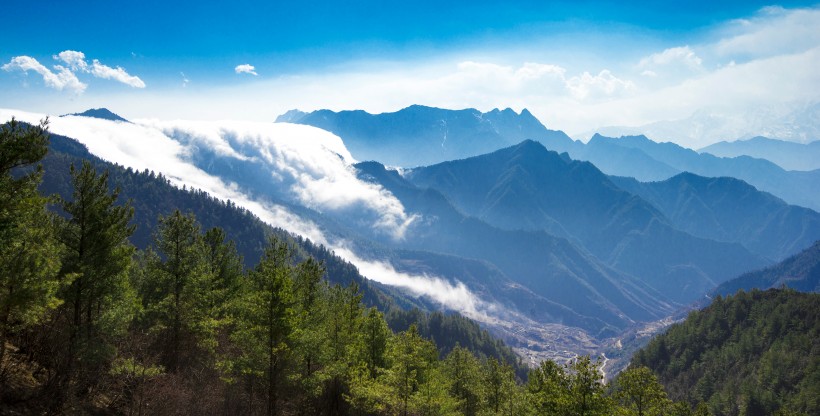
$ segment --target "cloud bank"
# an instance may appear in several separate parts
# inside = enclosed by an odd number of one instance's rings
[[[145,120],[142,124],[159,130],[188,149],[209,149],[220,157],[234,159],[243,162],[232,170],[255,169],[246,175],[263,172],[271,176],[249,192],[265,195],[273,184],[285,188],[290,201],[319,211],[351,215],[371,221],[374,229],[397,239],[401,238],[415,219],[413,215],[406,213],[401,203],[391,194],[381,186],[359,180],[351,164],[355,162],[340,138],[323,130],[306,126],[276,123],[240,122],[163,121]]]
[[[174,185],[198,188],[222,199],[229,199],[253,213],[266,223],[306,237],[333,250],[339,256],[355,265],[366,278],[405,289],[415,296],[422,296],[473,318],[487,322],[496,307],[481,300],[461,282],[452,283],[439,277],[400,272],[387,262],[364,259],[352,250],[348,241],[327,235],[312,222],[301,218],[282,206],[251,197],[236,186],[210,174],[189,162],[189,146],[211,146],[223,157],[239,159],[263,157],[285,174],[298,178],[297,187],[311,188],[309,181],[321,181],[320,175],[327,175],[332,186],[343,188],[350,192],[338,192],[325,203],[333,206],[356,205],[363,202],[357,199],[374,199],[368,207],[389,217],[394,215],[407,219],[401,203],[385,190],[373,184],[358,181],[352,171],[345,167],[352,159],[340,139],[332,134],[308,126],[234,122],[210,122],[137,120],[133,123],[119,123],[87,117],[68,116],[51,118],[50,131],[80,140],[94,155],[141,171],[146,169],[163,173]],[[5,121],[14,116],[19,120],[35,123],[46,115],[0,109],[0,120]],[[249,156],[232,148],[240,142],[259,149],[259,155]],[[194,134],[195,141],[179,141],[166,133],[180,135],[182,131]],[[227,137],[236,137],[238,141],[228,142]],[[323,193],[325,184],[317,188]],[[314,190],[299,191],[309,194]],[[327,158],[320,154],[334,155]]]

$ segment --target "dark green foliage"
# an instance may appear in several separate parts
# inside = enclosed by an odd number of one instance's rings
[[[24,125],[13,120],[0,126],[0,382],[4,382],[11,368],[7,359],[7,341],[24,330],[43,320],[46,312],[57,306],[58,300],[55,295],[59,286],[57,271],[59,264],[58,254],[60,249],[55,238],[53,219],[46,209],[46,199],[37,193],[37,188],[43,172],[39,168],[24,175],[12,175],[12,169],[29,166],[37,162],[46,154],[48,137],[45,122],[35,127]]]
[[[118,190],[109,193],[107,171],[99,175],[89,163],[84,162],[79,170],[70,167],[73,188],[72,199],[63,199],[60,205],[67,218],[59,224],[59,240],[63,247],[60,275],[66,285],[58,294],[63,303],[55,317],[58,324],[66,327],[67,339],[60,330],[56,332],[54,342],[65,342],[66,353],[61,359],[57,381],[63,390],[82,392],[92,383],[116,353],[114,347],[115,339],[123,333],[135,313],[136,305],[128,274],[134,249],[128,241],[135,228],[129,224],[134,211],[129,205],[117,205]]]
[[[158,341],[162,346],[163,356],[162,363],[170,372],[177,372],[181,365],[191,365],[185,353],[195,346],[207,347],[214,334],[212,303],[209,298],[220,293],[212,291],[214,276],[208,257],[209,249],[200,232],[200,226],[193,214],[183,215],[179,210],[167,217],[160,217],[155,242],[157,254],[148,253],[147,275],[140,287],[141,294],[151,330],[158,333]]]
[[[426,314],[417,309],[407,310],[391,308],[385,316],[388,324],[392,330],[398,332],[407,330],[411,325],[415,325],[418,331],[422,336],[435,342],[439,349],[442,358],[458,346],[464,347],[480,358],[496,358],[507,364],[512,365],[519,378],[524,378],[528,370],[518,357],[509,349],[505,347],[503,342],[494,337],[476,323],[458,314],[448,314],[437,312]]]
[[[820,412],[820,308],[820,295],[799,293],[789,290],[752,290],[724,298],[719,296],[704,310],[691,313],[683,323],[674,326],[634,356],[633,365],[644,365],[653,370],[674,400],[684,400],[693,405],[703,401],[715,415],[738,415],[773,414],[779,410],[811,415]]]

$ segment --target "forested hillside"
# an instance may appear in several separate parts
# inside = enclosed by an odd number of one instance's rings
[[[625,373],[607,390],[598,368],[601,363],[582,356],[562,366],[548,361],[530,373],[526,385],[516,373],[510,352],[469,321],[454,315],[389,309],[387,315],[363,303],[357,278],[342,285],[331,283],[340,264],[328,251],[282,233],[268,230],[261,257],[248,268],[225,229],[202,225],[193,212],[159,212],[147,248],[138,248],[129,240],[143,221],[133,221],[145,202],[125,201],[123,189],[114,184],[114,178],[130,178],[162,194],[173,188],[150,172],[134,173],[107,164],[77,160],[68,164],[63,193],[45,198],[36,190],[43,176],[43,167],[30,168],[47,153],[48,136],[43,127],[31,127],[11,121],[0,129],[0,263],[0,414],[366,414],[379,415],[468,414],[609,414],[614,411],[628,413],[645,405],[689,415],[689,407],[669,401],[657,381],[641,369]],[[218,204],[207,195],[177,190],[169,194],[184,202],[188,195],[204,207],[219,205],[234,231],[251,229],[235,224],[249,215],[228,204]],[[73,157],[55,150],[44,163],[52,171]],[[391,302],[373,287],[373,302]],[[395,333],[388,328],[388,319],[397,327]],[[341,274],[356,277],[355,268]],[[464,341],[475,353],[459,346]],[[652,401],[635,400],[648,394]],[[437,343],[423,338],[423,331]]]
[[[685,321],[670,328],[633,357],[632,366],[647,366],[657,375],[672,399],[694,403],[705,402],[714,415],[727,415],[820,414],[820,294],[799,293],[789,289],[781,290],[772,289],[766,291],[754,290],[725,297],[717,296],[708,308],[691,313]]]
[[[324,307],[348,305],[346,313],[312,311],[323,316],[348,317],[347,336],[369,315],[388,328],[382,313],[365,305],[377,306],[386,312],[393,329],[439,340],[434,360],[461,345],[523,376],[523,369],[512,352],[472,322],[457,315],[404,310],[395,305],[414,306],[413,299],[386,293],[361,277],[355,268],[322,247],[266,226],[245,211],[201,193],[175,189],[165,179],[148,172],[132,172],[91,157],[80,144],[58,136],[51,136],[51,151],[37,170],[30,167],[46,154],[47,137],[43,130],[18,123],[3,125],[3,249],[2,340],[0,375],[5,387],[2,401],[41,408],[82,410],[100,405],[99,399],[116,408],[134,398],[133,385],[174,376],[175,394],[187,394],[207,386],[187,384],[186,371],[206,371],[197,381],[210,383],[208,388],[229,388],[233,383],[223,383],[230,360],[244,361],[237,338],[246,309],[261,303],[247,301],[246,296],[257,296],[263,283],[252,283],[264,270],[293,282],[280,284],[299,286],[298,278],[311,279],[309,296]],[[288,319],[283,349],[293,351],[297,326],[295,289],[283,288],[287,307],[282,312]],[[48,199],[38,196],[35,187],[44,175],[43,187],[58,194]],[[326,337],[335,333],[314,321],[309,330]],[[243,253],[264,255],[244,261],[233,241],[240,241]],[[273,249],[279,250],[274,272],[269,269]],[[60,217],[44,210],[48,201]],[[194,212],[202,215],[207,225],[203,227]],[[310,366],[323,367],[317,358]],[[256,267],[245,272],[245,264]]]

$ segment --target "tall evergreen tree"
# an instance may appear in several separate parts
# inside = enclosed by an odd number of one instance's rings
[[[249,275],[249,284],[240,301],[240,305],[233,338],[242,350],[241,356],[235,366],[238,373],[247,375],[262,382],[265,392],[265,407],[267,416],[279,413],[280,394],[285,381],[285,373],[290,357],[294,315],[292,254],[291,249],[286,242],[271,238],[261,261]]]
[[[72,165],[70,170],[73,184],[72,200],[63,199],[60,204],[67,217],[60,225],[59,238],[64,247],[61,275],[72,282],[61,291],[65,323],[68,327],[67,353],[62,381],[73,380],[78,383],[77,388],[84,388],[83,383],[91,383],[102,365],[106,365],[114,357],[114,338],[122,334],[134,313],[135,299],[127,274],[135,248],[127,241],[135,227],[129,224],[134,210],[127,204],[117,205],[119,189],[109,192],[107,171],[98,175],[90,163],[84,162],[79,170]]]
[[[212,346],[214,325],[209,314],[212,300],[210,267],[207,258],[207,250],[200,232],[200,226],[193,214],[184,215],[177,210],[167,217],[160,217],[155,237],[155,244],[159,255],[149,253],[149,273],[141,288],[143,301],[153,328],[159,334],[158,341],[163,352],[163,365],[173,373],[177,373],[183,364],[191,364],[185,360],[195,356],[194,351],[199,348]]]

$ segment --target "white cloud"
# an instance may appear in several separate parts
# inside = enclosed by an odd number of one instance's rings
[[[182,78],[182,88],[187,87],[187,86],[190,81],[183,72],[180,72],[180,74]]]
[[[32,70],[42,75],[47,86],[60,90],[69,89],[79,94],[85,91],[88,85],[79,80],[76,73],[89,73],[97,78],[112,79],[136,88],[145,88],[145,83],[138,77],[130,75],[122,67],[112,68],[101,63],[97,59],[93,60],[90,67],[86,61],[84,52],[67,50],[52,56],[54,60],[61,61],[68,66],[56,65],[52,66],[57,73],[50,70],[32,57],[24,56],[14,57],[11,62],[1,67],[7,71],[18,69],[25,72]]]
[[[656,53],[642,59],[639,63],[638,67],[642,69],[653,68],[664,66],[681,66],[691,70],[697,71],[702,69],[702,60],[687,44],[686,46],[669,48],[659,53]]]
[[[767,7],[751,18],[732,21],[719,31],[720,38],[711,47],[713,53],[719,57],[737,58],[739,60],[746,60],[800,52],[820,45],[820,12],[819,8],[801,9],[786,9],[779,7]]]
[[[70,68],[74,71],[80,70],[83,71],[87,71],[87,63],[85,60],[85,55],[83,52],[67,50],[53,56],[53,59],[63,61]]]
[[[97,59],[93,59],[90,71],[91,74],[98,78],[111,79],[135,88],[145,88],[146,85],[139,77],[130,75],[121,67],[112,68],[99,62]]]
[[[633,82],[624,80],[614,76],[609,70],[602,70],[599,74],[594,76],[587,72],[581,74],[573,77],[566,80],[566,87],[574,97],[581,100],[589,98],[607,98],[615,96],[625,95],[635,90],[635,86]]]
[[[24,72],[33,71],[41,75],[43,78],[45,85],[58,90],[62,90],[66,89],[79,94],[83,93],[87,87],[87,84],[81,82],[70,69],[59,65],[54,66],[56,74],[33,58],[28,56],[18,56],[13,58],[10,62],[2,66],[2,69],[6,71],[19,70]]]
[[[238,74],[245,73],[250,74],[255,76],[259,75],[255,72],[255,68],[253,65],[247,64],[242,64],[235,67],[235,72]]]
[[[138,101],[123,92],[104,96],[110,105],[144,117],[158,116],[206,119],[238,118],[268,121],[290,109],[300,108],[308,111],[323,108],[338,110],[361,109],[375,113],[398,110],[414,103],[447,108],[477,108],[484,111],[498,107],[527,108],[549,127],[579,133],[610,125],[637,126],[661,120],[685,119],[707,104],[723,108],[726,114],[745,111],[749,106],[796,101],[820,101],[819,61],[815,50],[820,46],[820,9],[794,9],[768,8],[747,19],[727,22],[651,50],[640,50],[647,43],[628,34],[613,39],[629,53],[615,54],[596,54],[591,63],[583,59],[591,53],[582,45],[556,42],[553,38],[535,39],[524,48],[511,52],[497,49],[461,51],[420,61],[385,62],[381,61],[347,62],[338,67],[257,79],[253,82],[214,87],[200,86],[195,97],[188,91],[161,91],[144,95]],[[41,106],[60,112],[76,111],[74,106],[43,100]]]

